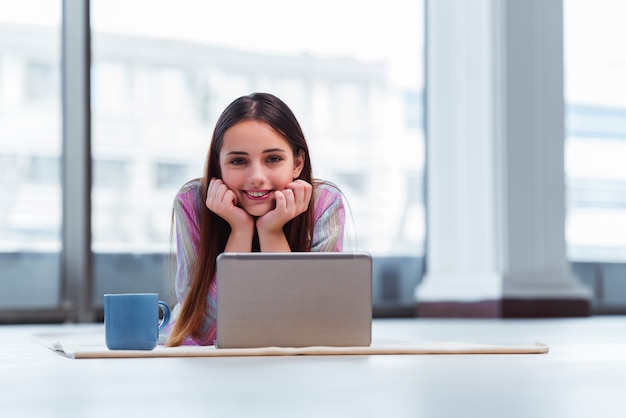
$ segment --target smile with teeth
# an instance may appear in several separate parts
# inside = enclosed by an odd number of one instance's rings
[[[266,190],[267,191],[245,191],[245,193],[248,197],[258,199],[258,198],[262,198],[270,194],[270,191]]]

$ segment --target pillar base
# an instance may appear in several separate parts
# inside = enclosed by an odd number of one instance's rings
[[[501,301],[502,316],[506,318],[544,318],[567,317],[586,317],[591,315],[591,302],[587,299],[583,298],[579,299],[520,299],[506,298]]]
[[[417,304],[416,313],[416,317],[435,318],[496,318],[501,316],[501,305],[499,300],[484,300],[470,302],[448,301],[422,302]]]
[[[417,304],[416,316],[424,318],[538,318],[587,317],[591,315],[591,302],[587,298],[575,299],[520,299],[506,298],[499,300],[488,300],[468,302],[449,301],[423,302]]]

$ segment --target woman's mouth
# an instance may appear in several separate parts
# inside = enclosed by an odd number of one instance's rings
[[[266,198],[270,195],[271,191],[269,190],[266,190],[262,191],[244,191],[244,193],[249,199],[256,200],[262,200]]]

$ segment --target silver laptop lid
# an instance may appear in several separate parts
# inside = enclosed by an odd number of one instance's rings
[[[371,341],[372,301],[372,260],[369,254],[352,252],[330,253],[311,252],[307,253],[222,253],[217,260],[217,346],[225,348],[240,348],[273,346],[292,347],[315,346],[369,346]]]

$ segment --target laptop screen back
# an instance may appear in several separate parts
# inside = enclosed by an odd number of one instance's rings
[[[322,346],[369,346],[371,342],[372,298],[372,257],[366,253],[312,253],[223,253],[217,259],[217,346],[225,348],[242,348],[276,346],[287,347]]]

